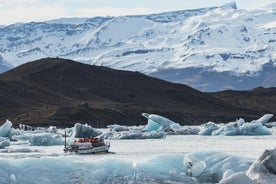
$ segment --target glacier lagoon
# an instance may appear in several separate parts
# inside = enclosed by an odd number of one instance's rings
[[[272,116],[268,114],[247,124],[242,118],[224,125],[218,125],[211,123],[207,123],[202,126],[182,127],[178,124],[158,115],[150,115],[146,126],[131,127],[116,125],[112,125],[107,129],[95,129],[88,125],[75,124],[74,128],[59,129],[52,127],[45,129],[38,129],[34,130],[30,127],[26,130],[12,129],[12,123],[8,121],[0,127],[0,132],[2,136],[0,140],[0,183],[62,183],[185,183],[189,184],[204,183],[219,183],[223,184],[230,183],[274,183],[276,176],[276,147],[275,143],[276,135],[276,127],[268,128],[264,126]],[[70,136],[68,142],[72,141],[76,137],[82,137],[92,133],[98,135],[102,132],[106,136],[112,134],[110,142],[111,146],[109,154],[95,155],[80,155],[63,153],[64,141],[62,135],[65,130]],[[252,136],[242,135],[239,133],[248,133]],[[200,134],[200,132],[208,132],[208,134]],[[162,136],[156,136],[161,131]],[[220,135],[216,132],[226,132]],[[118,140],[116,136],[123,138]],[[237,135],[235,136],[224,136],[226,135]],[[216,136],[206,136],[211,134]],[[255,135],[257,133],[263,135]]]
[[[257,160],[266,149],[275,149],[276,130],[274,126],[272,130],[272,135],[258,136],[213,136],[191,135],[167,135],[166,138],[159,139],[117,140],[109,140],[111,144],[110,151],[115,153],[96,155],[79,155],[63,153],[63,145],[45,146],[32,146],[25,142],[11,142],[9,147],[0,150],[0,183],[31,183],[200,183],[217,183],[222,180],[224,174],[228,172],[239,173],[246,173],[249,169],[253,162]],[[108,131],[108,129],[101,129],[102,133]]]

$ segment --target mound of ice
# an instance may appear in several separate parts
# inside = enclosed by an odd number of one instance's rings
[[[36,158],[10,159],[0,159],[0,183],[19,183],[26,184],[33,180],[34,176],[38,184],[39,183],[63,183],[135,183],[186,183],[213,182],[211,183],[219,182],[222,177],[224,171],[228,170],[231,166],[234,172],[245,172],[250,166],[248,159],[243,159],[221,153],[221,154],[213,152],[199,152],[197,153],[192,153],[188,155],[176,154],[159,155],[152,157],[147,160],[139,162],[135,164],[130,161],[113,158],[107,158],[94,160],[89,157],[70,156],[46,157],[38,159]]]
[[[176,182],[191,183],[197,183],[196,180],[187,175],[187,169],[183,164],[183,155],[179,155],[170,154],[166,155],[159,155],[149,158],[149,159],[142,162],[137,163],[135,169],[136,177],[135,177],[138,183],[172,183]]]
[[[172,125],[174,126],[178,126],[174,124],[176,124],[176,123],[172,121],[165,117],[158,115],[154,114],[142,113],[142,116],[146,117],[148,119],[148,123],[146,127],[143,129],[146,131],[161,131]]]
[[[228,175],[221,180],[219,184],[238,184],[242,183],[253,184],[275,184],[276,178],[276,148],[272,150],[266,150],[260,157],[257,161],[252,164],[247,172],[241,172],[235,173]]]
[[[276,148],[272,150],[266,150],[260,157],[257,161],[252,164],[247,173],[248,176],[255,182],[259,184],[264,184],[262,183],[269,184],[275,184],[276,180]]]
[[[21,183],[19,184],[40,183],[44,184],[47,183],[78,183],[87,184],[92,183],[96,184],[107,183],[128,183],[134,180],[134,169],[133,165],[130,161],[126,161],[115,159],[106,159],[94,161],[91,161],[91,159],[74,156],[69,156],[65,157],[57,157],[34,159],[36,158],[16,159],[6,160],[0,159],[0,184]]]
[[[134,129],[124,130],[120,129],[117,127],[116,127],[110,131],[105,133],[101,135],[102,138],[107,139],[156,139],[165,138],[166,136],[167,135],[163,132],[152,131],[150,132],[145,132],[140,129]]]
[[[59,134],[49,133],[42,131],[37,130],[35,131],[27,131],[23,133],[25,134],[19,135],[14,135],[12,138],[18,141],[28,141],[30,145],[41,146],[61,145],[65,144],[64,143],[64,141],[62,135]]]
[[[0,127],[0,137],[8,137],[9,135],[10,129],[11,131],[12,124],[9,120],[5,120],[7,121]]]
[[[271,135],[272,131],[265,126],[267,123],[273,116],[272,114],[267,114],[256,120],[254,120],[248,123],[243,119],[241,117],[240,119],[235,121],[236,122],[230,122],[222,127],[218,127],[215,123],[211,122],[206,123],[203,127],[199,133],[201,135],[222,135],[226,136],[243,135]]]
[[[72,132],[71,137],[78,138],[87,138],[97,136],[101,134],[102,134],[102,132],[94,128],[89,125],[85,124],[85,125],[78,123],[76,123],[73,128]]]
[[[28,148],[24,147],[26,148],[13,148],[0,150],[0,153],[27,153],[40,152],[40,151],[36,149],[32,149]]]
[[[4,137],[0,137],[0,149],[2,149],[6,147],[10,146],[10,140],[8,138]]]
[[[205,124],[204,124],[202,129],[200,130],[199,135],[212,135],[212,132],[220,128],[213,122],[209,122]]]
[[[143,129],[143,131],[148,131],[146,132],[155,131],[163,131],[167,133],[167,134],[182,135],[191,135],[198,134],[199,130],[198,128],[194,127],[193,128],[189,127],[183,127],[178,123],[176,123],[172,121],[165,117],[158,115],[154,114],[142,113],[142,116],[146,117],[148,119],[148,123],[147,124]]]
[[[199,182],[206,182],[217,183],[222,179],[225,172],[230,169],[234,172],[245,172],[249,168],[252,163],[251,159],[241,157],[237,157],[227,154],[220,152],[213,152],[209,151],[211,152],[200,152],[192,153],[187,155],[188,158],[184,158],[184,165],[187,167],[190,175],[196,177]]]

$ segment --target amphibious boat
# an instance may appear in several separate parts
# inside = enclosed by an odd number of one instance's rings
[[[106,153],[108,152],[110,147],[110,143],[109,142],[105,142],[102,138],[94,138],[96,137],[88,138],[82,138],[75,140],[68,146],[66,144],[66,134],[65,137],[65,143],[64,152],[70,152],[80,154],[95,154]]]

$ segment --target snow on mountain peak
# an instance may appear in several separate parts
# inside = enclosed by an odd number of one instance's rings
[[[179,70],[185,70],[191,68],[200,68],[206,71],[217,72],[229,72],[235,76],[251,76],[257,75],[264,70],[264,66],[275,66],[275,49],[276,41],[273,37],[276,33],[275,22],[276,18],[275,9],[267,11],[263,8],[247,10],[238,10],[235,2],[234,2],[218,7],[214,7],[161,13],[157,14],[113,17],[75,18],[60,19],[43,22],[34,22],[22,24],[16,24],[0,28],[0,55],[3,62],[16,66],[26,62],[44,57],[62,57],[72,59],[89,64],[102,65],[118,69],[138,71],[148,74],[159,73],[164,71]],[[162,75],[165,80],[188,83],[186,79],[180,78],[176,80],[171,75],[166,77]],[[275,7],[275,3],[267,7]],[[272,83],[276,85],[275,79]]]

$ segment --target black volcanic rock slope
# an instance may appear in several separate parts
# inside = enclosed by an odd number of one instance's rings
[[[239,117],[254,119],[265,113],[275,113],[275,89],[258,89],[262,91],[247,91],[253,96],[250,102],[245,99],[238,100],[239,96],[244,97],[244,94],[240,95],[233,95],[233,102],[231,93],[226,92],[220,93],[203,93],[184,85],[171,83],[144,75],[137,72],[121,71],[99,66],[86,65],[81,63],[70,60],[55,58],[47,58],[27,63],[4,73],[0,75],[0,118],[2,122],[6,119],[10,119],[15,124],[24,123],[36,126],[46,126],[50,125],[65,126],[71,126],[77,122],[88,123],[96,127],[104,127],[108,124],[112,124],[116,123],[121,124],[132,125],[146,123],[146,119],[141,117],[142,112],[154,113],[162,115],[182,124],[199,124],[210,120],[218,122],[223,122],[233,120]],[[266,95],[259,95],[268,91],[272,91],[272,95],[262,107],[256,106],[251,107],[256,101],[256,99],[264,100]]]

